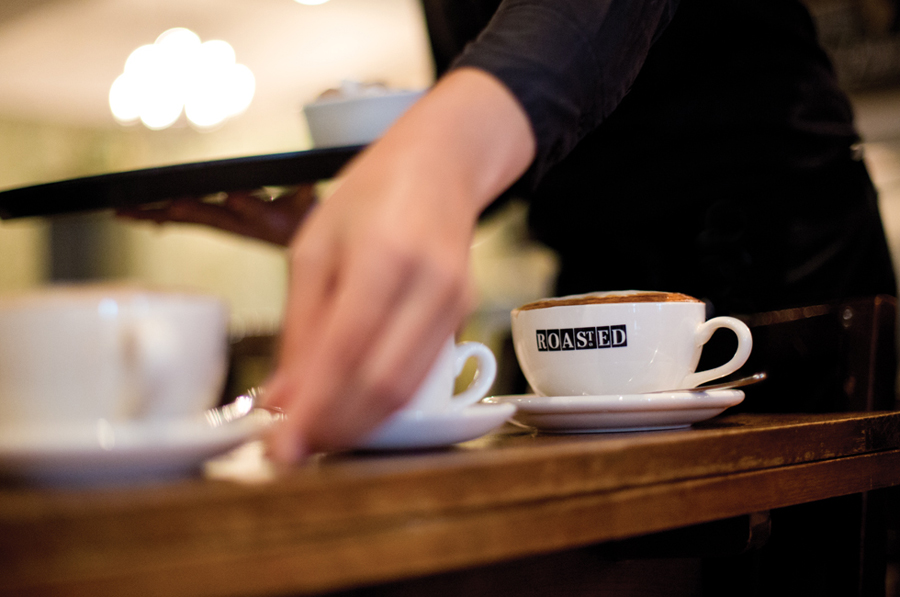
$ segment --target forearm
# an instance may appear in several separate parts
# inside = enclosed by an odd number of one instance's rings
[[[534,157],[535,141],[528,118],[518,102],[502,84],[492,76],[476,69],[462,68],[447,75],[419,102],[415,105],[376,143],[360,156],[346,174],[359,178],[389,180],[395,184],[408,184],[413,195],[421,192],[424,185],[440,190],[443,197],[465,202],[461,207],[476,217],[479,212],[517,179],[528,167]]]

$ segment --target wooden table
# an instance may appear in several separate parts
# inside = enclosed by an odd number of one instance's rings
[[[568,436],[535,435],[512,427],[447,450],[408,454],[347,454],[320,456],[301,467],[280,471],[268,482],[244,483],[200,478],[143,487],[95,489],[44,489],[11,484],[0,485],[0,595],[166,595],[170,597],[217,595],[278,595],[320,593],[437,574],[535,556],[900,484],[900,412],[821,415],[728,415],[686,430],[648,433]]]

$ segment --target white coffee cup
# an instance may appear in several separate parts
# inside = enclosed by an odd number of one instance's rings
[[[218,403],[227,368],[227,307],[217,298],[200,294],[154,291],[134,288],[89,285],[52,287],[22,294],[0,296],[0,425],[40,425],[58,423],[94,422],[102,418],[114,422],[177,417],[199,412]]]
[[[407,412],[438,413],[460,411],[480,401],[488,392],[496,376],[496,360],[489,347],[477,342],[464,342],[457,344],[452,337],[445,344],[427,376],[403,410]],[[477,371],[474,381],[463,391],[454,395],[456,378],[461,374],[468,358],[475,358],[477,362]]]
[[[703,383],[732,374],[745,363],[752,349],[752,333],[744,323],[734,317],[717,317],[706,321],[706,304],[694,298],[674,293],[635,291],[621,291],[563,297],[530,303],[512,311],[512,332],[515,351],[522,371],[534,391],[543,396],[622,395],[693,388]],[[737,335],[738,346],[734,355],[727,363],[705,371],[695,372],[704,345],[718,328],[728,328]]]

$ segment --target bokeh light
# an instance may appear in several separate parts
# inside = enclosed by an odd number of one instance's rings
[[[110,108],[115,119],[122,124],[133,124],[139,121],[150,129],[162,130],[177,122],[183,111],[191,124],[202,129],[212,128],[247,109],[255,93],[255,79],[249,68],[236,62],[235,52],[227,42],[219,40],[202,42],[198,35],[186,28],[173,28],[161,34],[154,43],[137,48],[127,59],[122,73],[112,84],[109,94]]]

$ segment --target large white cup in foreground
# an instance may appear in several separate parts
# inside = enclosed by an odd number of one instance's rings
[[[496,376],[496,361],[494,355],[487,346],[477,342],[465,342],[458,344],[451,338],[445,344],[427,376],[413,397],[404,408],[403,412],[441,413],[459,411],[480,401],[488,392]],[[458,394],[454,394],[455,381],[462,371],[468,358],[475,358],[477,362],[477,373],[474,380],[465,390]]]
[[[522,371],[534,391],[545,396],[614,395],[685,389],[731,374],[745,363],[752,349],[752,337],[749,328],[740,320],[730,317],[717,317],[706,321],[705,304],[694,298],[674,293],[622,291],[563,297],[530,303],[512,311],[512,332],[515,351]],[[695,372],[704,345],[718,328],[730,328],[738,337],[738,346],[735,354],[727,363],[706,371]]]
[[[200,294],[160,292],[110,286],[64,286],[28,293],[0,297],[0,425],[38,425],[89,422],[105,419],[111,422],[176,417],[196,413],[217,404],[227,369],[227,307],[218,299]]]

